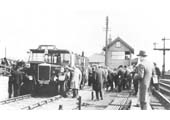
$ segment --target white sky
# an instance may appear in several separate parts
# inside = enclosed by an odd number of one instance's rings
[[[163,37],[170,38],[170,19],[169,15],[170,11],[170,2],[162,0],[102,0],[59,0],[61,1],[53,0],[1,0],[0,3],[0,57],[4,57],[4,50],[6,45],[7,51],[7,57],[15,59],[24,59],[24,60],[28,58],[27,51],[32,48],[37,48],[41,44],[55,44],[58,48],[62,48],[71,50],[77,53],[81,54],[81,51],[85,51],[85,55],[88,56],[92,55],[94,53],[98,53],[102,51],[102,48],[105,44],[105,34],[104,30],[105,24],[105,17],[109,15],[109,26],[111,30],[108,34],[111,34],[113,39],[118,36],[131,45],[135,50],[136,55],[140,49],[146,50],[150,58],[157,63],[161,68],[162,62],[162,52],[157,51],[153,51],[153,42],[158,42],[161,48],[163,43],[161,40]],[[166,69],[170,69],[170,63],[167,62],[170,58],[170,51],[168,51],[166,59]],[[170,41],[167,41],[166,46],[170,48]]]

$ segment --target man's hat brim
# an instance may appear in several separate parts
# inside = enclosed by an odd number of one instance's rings
[[[136,56],[141,56],[146,57],[147,56],[145,51],[142,50],[138,52],[140,53]]]

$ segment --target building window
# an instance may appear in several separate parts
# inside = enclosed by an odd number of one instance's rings
[[[125,60],[130,60],[130,55],[126,54],[125,56]]]
[[[121,47],[121,45],[119,41],[117,42],[116,43],[116,47],[119,48]]]
[[[130,60],[131,56],[130,52],[129,51],[125,51],[125,60]]]
[[[112,59],[114,59],[121,60],[119,59],[124,60],[125,58],[125,52],[112,52]]]

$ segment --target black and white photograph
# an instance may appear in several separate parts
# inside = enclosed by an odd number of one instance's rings
[[[80,110],[105,110],[109,111],[120,110],[130,110],[134,111],[145,110],[170,110],[170,17],[170,5],[168,0],[59,0],[0,0],[0,110],[3,111],[30,111],[34,110],[38,111],[45,110],[43,111]]]

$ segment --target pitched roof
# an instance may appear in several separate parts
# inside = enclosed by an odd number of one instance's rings
[[[134,49],[128,44],[119,37],[117,37],[117,38],[107,45],[107,49],[108,48],[110,47],[118,41],[119,41],[128,48],[131,52],[132,53],[134,53]],[[104,47],[103,49],[105,52],[106,47]]]

